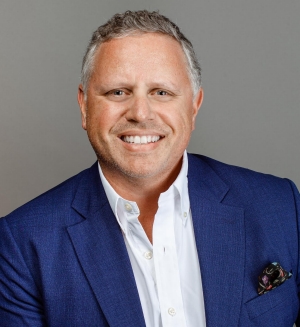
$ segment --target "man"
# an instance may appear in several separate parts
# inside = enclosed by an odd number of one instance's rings
[[[0,221],[0,283],[0,326],[165,326],[219,326],[292,326],[298,317],[299,253],[298,223],[300,206],[300,195],[293,182],[227,165],[199,155],[186,155],[186,150],[203,97],[200,79],[200,69],[191,44],[171,21],[155,12],[139,11],[116,15],[94,33],[83,61],[82,80],[78,93],[83,125],[99,161],[91,167],[18,209]],[[271,262],[279,262],[282,282],[275,290],[267,282],[267,271],[261,279],[271,291],[258,295],[258,277]]]

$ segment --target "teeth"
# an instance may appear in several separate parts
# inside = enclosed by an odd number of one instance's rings
[[[149,135],[149,136],[144,135],[142,136],[126,136],[122,137],[123,141],[128,142],[126,143],[143,144],[151,143],[157,142],[160,138],[160,136],[153,136]]]

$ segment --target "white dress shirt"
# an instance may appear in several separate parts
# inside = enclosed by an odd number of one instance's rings
[[[183,157],[182,168],[177,178],[167,191],[160,195],[158,203],[158,210],[155,216],[153,228],[153,246],[150,242],[143,228],[138,219],[140,213],[136,202],[126,200],[119,196],[105,178],[99,164],[99,171],[102,183],[111,207],[123,233],[125,242],[131,263],[139,295],[144,316],[147,327],[206,327],[203,293],[199,263],[190,209],[187,180],[188,163],[186,151]]]

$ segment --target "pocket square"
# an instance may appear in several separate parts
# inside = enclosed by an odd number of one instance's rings
[[[258,294],[260,295],[264,294],[277,287],[280,285],[292,276],[292,273],[288,272],[283,269],[279,263],[275,262],[273,262],[265,268],[260,276],[259,275]]]

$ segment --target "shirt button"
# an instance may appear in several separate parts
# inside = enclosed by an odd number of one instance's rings
[[[187,217],[187,212],[184,212],[184,217]]]
[[[168,311],[169,315],[174,316],[176,313],[175,309],[171,307],[168,309]]]
[[[131,212],[132,211],[132,207],[129,203],[125,203],[125,207],[126,211]]]
[[[151,251],[146,252],[144,253],[144,257],[149,260],[152,259],[153,255]]]

